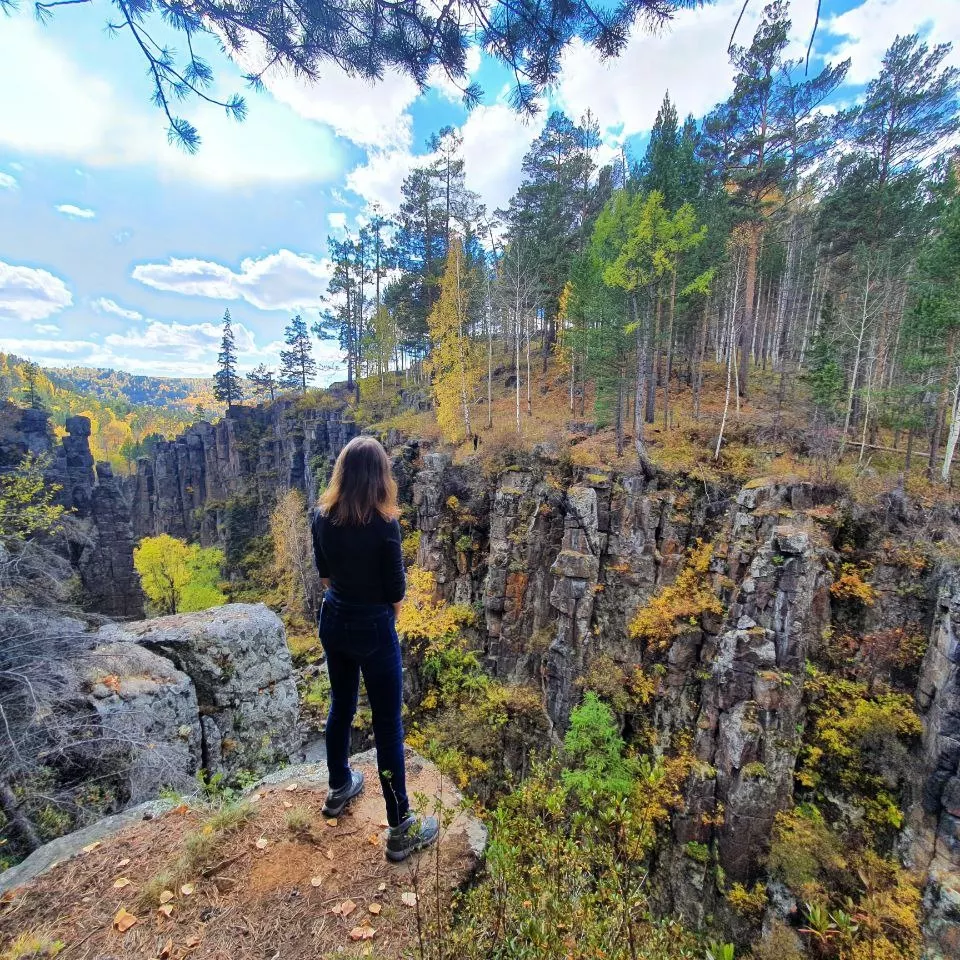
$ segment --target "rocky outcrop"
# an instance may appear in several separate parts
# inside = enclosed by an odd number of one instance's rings
[[[923,786],[921,808],[916,818],[914,857],[926,869],[928,880],[925,896],[928,938],[944,957],[960,956],[960,571],[951,567],[942,574],[937,598],[935,619],[917,693],[917,701],[924,718],[924,760],[926,776]]]
[[[80,620],[42,613],[6,612],[0,620],[0,650],[7,654],[0,671],[0,699],[3,703],[7,744],[0,753],[5,787],[49,796],[79,824],[158,796],[166,788],[190,793],[196,790],[198,771],[226,776],[259,774],[283,765],[299,754],[297,693],[283,627],[278,618],[263,605],[230,605],[218,609],[142,622],[104,625],[92,630]]]
[[[119,642],[111,630],[96,634],[93,648],[67,665],[77,678],[76,688],[86,696],[77,706],[81,711],[92,711],[92,741],[90,757],[102,775],[112,780],[123,803],[137,804],[156,797],[165,788],[190,791],[195,788],[195,774],[201,766],[201,722],[196,693],[190,677],[175,668],[169,660],[133,643]]]
[[[159,442],[150,456],[139,460],[132,483],[132,525],[135,539],[164,533],[209,544],[225,544],[229,552],[230,540],[264,533],[277,495],[290,488],[301,489],[312,507],[316,492],[315,473],[325,473],[343,446],[360,431],[353,421],[344,418],[342,405],[333,393],[313,408],[302,400],[282,399],[268,406],[236,407],[215,424],[199,422],[173,440]]]
[[[103,628],[98,636],[121,647],[135,644],[159,655],[188,677],[195,694],[199,727],[197,764],[212,773],[234,774],[269,770],[295,755],[300,747],[298,697],[293,668],[282,621],[264,605],[232,604],[197,613],[181,614]]]

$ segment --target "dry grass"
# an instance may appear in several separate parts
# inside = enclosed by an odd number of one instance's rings
[[[213,815],[183,806],[158,819],[139,824],[102,842],[97,848],[61,865],[0,901],[0,959],[17,960],[33,955],[23,952],[23,943],[64,944],[63,955],[73,960],[104,957],[145,960],[162,956],[177,960],[288,960],[332,956],[362,956],[370,947],[379,959],[407,954],[414,944],[417,909],[404,905],[400,895],[419,888],[423,903],[432,902],[437,863],[433,851],[396,866],[383,857],[382,832],[383,807],[374,770],[366,769],[368,788],[354,807],[337,821],[326,821],[321,814],[324,792],[299,785],[293,791],[282,785],[261,791],[259,800],[246,808],[225,808]],[[475,865],[458,818],[439,846],[439,895],[444,904]],[[434,770],[410,765],[410,793],[436,797],[442,789]],[[121,907],[136,917],[136,923],[122,934],[112,923]],[[360,925],[376,931],[371,942],[354,941],[349,934]],[[332,908],[350,899],[357,907],[346,917]],[[157,911],[163,891],[171,909],[169,918]],[[290,833],[291,816],[310,830]],[[443,787],[447,803],[456,799]]]
[[[828,442],[821,437],[823,430],[813,428],[814,412],[801,383],[794,377],[784,397],[780,398],[781,374],[756,368],[751,373],[750,398],[738,404],[731,398],[719,458],[715,457],[716,442],[726,397],[726,375],[723,366],[707,363],[698,419],[694,419],[692,390],[676,375],[671,386],[671,423],[668,430],[663,424],[662,389],[658,394],[657,422],[645,425],[644,438],[652,461],[667,473],[699,478],[704,482],[738,484],[760,475],[841,484],[858,500],[871,501],[902,484],[908,493],[922,504],[958,499],[958,494],[926,479],[926,464],[919,440],[909,476],[904,473],[905,450],[902,436],[898,452],[866,449],[861,459],[859,445],[851,439],[841,460],[838,456],[836,430]],[[473,424],[482,441],[476,455],[471,442],[464,441],[452,446],[455,462],[474,460],[494,472],[521,452],[528,452],[538,444],[552,445],[561,454],[568,453],[573,466],[631,471],[638,467],[632,434],[632,408],[627,411],[623,454],[617,458],[615,432],[610,426],[589,437],[569,430],[571,422],[593,420],[593,389],[588,385],[582,413],[579,399],[570,412],[567,374],[553,361],[544,374],[538,359],[531,382],[532,413],[526,413],[526,385],[521,383],[520,427],[517,431],[515,391],[505,386],[502,374],[494,384],[492,426],[488,427],[485,391],[472,408]],[[431,444],[442,442],[433,412],[404,413],[376,425],[382,430],[394,427]],[[876,438],[878,447],[893,447],[893,431],[882,429]],[[495,357],[495,363],[510,365],[507,357]]]

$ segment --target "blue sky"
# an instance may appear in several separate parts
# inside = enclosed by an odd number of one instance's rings
[[[470,59],[471,73],[485,89],[484,103],[468,115],[443,80],[422,96],[408,79],[393,75],[373,87],[332,69],[314,86],[274,73],[261,93],[246,91],[240,74],[253,63],[235,64],[209,44],[219,94],[246,93],[249,119],[235,124],[214,107],[189,102],[180,111],[197,125],[204,141],[195,157],[167,144],[163,117],[149,102],[150,89],[138,51],[126,35],[109,36],[103,27],[111,8],[101,0],[89,6],[63,7],[46,27],[35,22],[30,2],[10,18],[0,14],[0,278],[0,349],[32,357],[47,365],[86,364],[160,375],[205,375],[213,371],[223,310],[228,306],[237,323],[241,368],[275,362],[284,325],[296,311],[312,320],[326,288],[328,233],[354,228],[372,203],[394,210],[403,176],[425,152],[428,135],[448,122],[463,131],[468,184],[492,207],[505,205],[519,180],[521,159],[544,119],[525,122],[504,103],[505,71],[479,54]],[[548,101],[578,118],[589,105],[602,124],[605,156],[613,156],[622,142],[639,147],[668,88],[681,113],[703,114],[733,86],[725,48],[742,0],[718,0],[704,9],[681,13],[666,31],[656,37],[637,32],[620,60],[604,65],[589,50],[576,45],[565,57],[563,72]],[[936,42],[960,38],[960,1],[951,0],[825,0],[815,50],[816,63],[851,56],[853,63],[843,100],[855,100],[896,33],[919,32]],[[796,55],[803,54],[817,0],[793,0]],[[761,0],[752,0],[737,38],[748,43],[759,16]],[[332,362],[334,350],[327,344],[319,352]]]

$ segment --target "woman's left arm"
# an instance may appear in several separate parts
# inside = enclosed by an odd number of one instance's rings
[[[394,519],[388,525],[383,546],[382,563],[382,572],[383,582],[386,593],[386,601],[394,605],[395,612],[399,613],[400,604],[405,596],[406,588],[406,579],[401,547],[401,534],[398,521]]]

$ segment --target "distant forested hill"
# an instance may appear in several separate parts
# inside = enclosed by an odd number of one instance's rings
[[[211,381],[199,379],[157,378],[136,376],[119,371],[105,371],[86,368],[45,369],[14,355],[0,353],[0,402],[8,399],[21,406],[36,405],[50,412],[54,433],[61,437],[66,418],[77,414],[89,417],[91,424],[90,446],[95,459],[109,461],[118,472],[129,472],[138,457],[147,453],[159,439],[175,437],[197,419],[218,416],[222,408],[212,398]]]
[[[133,405],[144,405],[194,410],[198,404],[206,409],[215,407],[212,390],[214,382],[209,378],[190,378],[156,377],[137,375],[120,370],[83,367],[73,367],[44,369],[46,376],[56,385],[74,392],[88,394],[108,402],[125,401]]]

